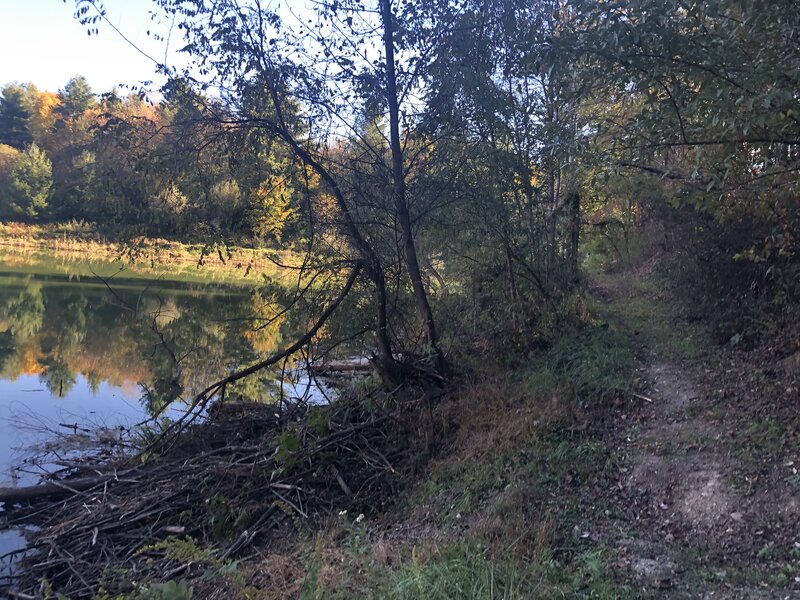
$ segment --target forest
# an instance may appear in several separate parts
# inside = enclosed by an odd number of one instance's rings
[[[105,331],[87,348],[47,340],[85,339],[69,330],[54,299],[30,284],[0,292],[0,370],[13,379],[37,366],[50,389],[63,391],[63,370],[142,382],[150,370],[162,378],[146,387],[151,414],[182,398],[191,418],[158,419],[141,434],[133,466],[120,456],[71,468],[61,482],[94,480],[93,512],[80,510],[88,494],[77,486],[68,501],[37,500],[13,510],[40,526],[15,588],[20,598],[324,598],[789,597],[800,590],[800,318],[800,12],[793,0],[327,0],[301,7],[250,0],[153,0],[153,38],[179,46],[187,66],[153,65],[167,84],[96,91],[79,75],[54,92],[31,83],[7,82],[0,93],[0,220],[65,236],[81,230],[127,250],[149,238],[204,245],[204,255],[235,262],[239,248],[259,248],[269,256],[270,272],[245,271],[258,288],[227,300],[203,299],[200,314],[165,324],[151,305],[131,312],[154,314],[148,331],[124,326],[95,295],[81,300],[81,319]],[[356,353],[368,360],[367,370],[338,383],[339,399],[327,406],[267,404],[269,379],[304,364],[312,373]],[[116,29],[100,0],[75,0],[75,17],[90,36]],[[180,357],[177,340],[191,329],[208,352]],[[111,467],[130,474],[115,490],[106,474]],[[124,355],[127,376],[100,358]],[[235,336],[220,329],[222,321],[236,322]]]

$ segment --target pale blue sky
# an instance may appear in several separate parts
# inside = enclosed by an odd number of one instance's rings
[[[143,80],[161,81],[155,76],[155,64],[122,39],[106,23],[100,24],[100,35],[88,36],[85,28],[72,17],[75,7],[73,0],[5,0],[0,0],[0,85],[13,81],[23,83],[32,82],[41,89],[56,91],[64,86],[71,77],[79,74],[87,77],[95,93],[108,92],[115,84],[137,84]],[[148,13],[154,6],[150,0],[104,0],[109,20],[138,46],[159,61],[164,61],[165,44],[148,38],[146,30],[168,32],[168,25],[153,23]],[[172,49],[180,46],[180,39],[173,39]],[[174,53],[170,61],[176,60]]]

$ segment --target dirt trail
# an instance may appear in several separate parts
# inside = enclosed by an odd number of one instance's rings
[[[800,598],[800,560],[791,560],[793,550],[800,559],[800,514],[797,490],[771,487],[744,476],[736,449],[736,431],[729,430],[730,423],[723,418],[715,385],[724,374],[716,373],[705,360],[684,360],[667,356],[625,318],[625,296],[619,289],[604,288],[596,295],[609,306],[609,315],[623,331],[630,331],[645,358],[640,369],[639,393],[621,408],[613,438],[620,470],[614,501],[621,518],[616,532],[609,532],[606,542],[617,551],[619,569],[627,573],[640,595],[671,598]],[[786,547],[786,528],[796,548],[789,547],[787,556],[797,568],[787,572],[786,561],[769,555],[771,549]],[[634,326],[644,329],[648,324],[639,320]]]
[[[619,450],[622,461],[621,491],[627,497],[634,521],[645,526],[634,527],[631,537],[621,541],[629,561],[628,565],[636,579],[646,587],[667,590],[680,590],[681,576],[687,569],[683,562],[692,544],[709,535],[715,536],[733,529],[741,515],[736,512],[742,501],[735,489],[727,483],[727,462],[713,443],[722,435],[713,422],[700,416],[691,416],[702,399],[702,393],[691,369],[673,363],[654,361],[645,370],[646,398],[634,424],[627,428]]]

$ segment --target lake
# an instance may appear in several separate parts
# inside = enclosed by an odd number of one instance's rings
[[[248,365],[278,349],[291,324],[286,322],[275,288],[257,281],[214,282],[211,273],[206,282],[199,276],[170,278],[170,272],[134,272],[115,263],[61,262],[45,257],[12,257],[0,254],[0,486],[34,484],[43,473],[59,467],[58,463],[97,445],[97,431],[112,453],[135,426],[155,414],[176,418],[196,392],[241,366]],[[285,382],[274,369],[243,380],[227,390],[227,397],[259,401],[285,396],[307,396],[314,402],[324,402],[332,392],[301,375],[295,382]],[[0,524],[0,555],[25,544],[20,531],[3,530]]]

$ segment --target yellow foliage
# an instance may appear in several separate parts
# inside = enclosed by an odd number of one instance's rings
[[[45,91],[37,91],[31,100],[29,126],[34,139],[37,140],[43,140],[53,131],[57,116],[54,110],[59,106],[60,101],[56,93]]]
[[[255,233],[262,236],[269,235],[280,241],[286,226],[297,218],[297,210],[292,204],[293,189],[287,177],[279,175],[273,175],[256,188],[252,206],[254,215],[253,226]]]
[[[14,380],[21,375],[39,375],[43,370],[40,360],[42,353],[40,348],[38,339],[32,338],[20,344],[17,348],[15,353],[7,359],[0,374],[4,377]]]
[[[530,185],[532,188],[536,188],[540,186],[542,180],[543,174],[541,170],[532,166],[530,176]]]
[[[255,294],[252,303],[252,308],[255,318],[251,329],[246,330],[243,335],[254,351],[264,355],[273,353],[278,349],[281,343],[281,327],[285,319],[284,315],[280,314],[281,307],[273,301],[264,297],[260,294]]]
[[[320,177],[318,173],[311,167],[307,165],[303,165],[305,180],[306,189],[310,190],[314,190],[318,188],[320,181]]]
[[[0,144],[0,186],[2,186],[11,172],[14,168],[16,164],[20,154],[18,150],[10,146],[4,144]]]

